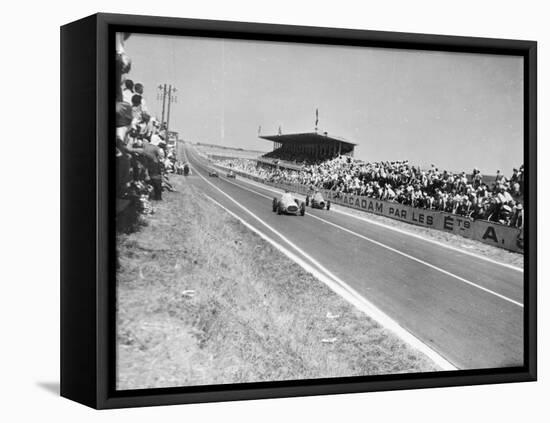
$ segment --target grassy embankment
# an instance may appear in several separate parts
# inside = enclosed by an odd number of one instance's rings
[[[136,233],[119,237],[120,267],[117,286],[118,389],[126,389],[332,377],[436,370],[431,362],[335,294],[324,285],[204,197],[181,177],[173,177],[178,193],[167,194],[146,226]]]

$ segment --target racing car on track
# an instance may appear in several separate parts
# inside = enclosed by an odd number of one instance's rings
[[[306,206],[310,206],[313,208],[323,209],[330,210],[331,203],[330,200],[325,200],[323,196],[320,191],[316,190],[313,194],[307,194],[305,202]]]
[[[234,173],[231,169],[227,174],[226,176],[227,178],[231,178],[236,179],[236,176],[235,171]]]
[[[295,197],[289,192],[285,192],[280,198],[274,197],[272,204],[272,211],[280,215],[283,214],[293,214],[303,216],[305,215],[305,210],[306,206],[304,201],[302,201]]]
[[[218,172],[216,170],[212,169],[210,169],[208,174],[210,178],[211,177],[219,177]]]

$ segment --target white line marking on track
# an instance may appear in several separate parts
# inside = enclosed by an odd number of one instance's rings
[[[523,304],[496,292],[482,286],[443,269],[394,248],[355,232],[317,216],[310,214],[308,215],[327,224],[331,225],[365,240],[403,256],[409,259],[424,265],[435,270],[452,277],[464,283],[479,289],[483,291],[498,297],[504,300],[523,308]]]
[[[389,246],[346,228],[310,213],[307,214],[307,215],[339,229],[367,241],[407,258],[458,280],[464,283],[500,298],[511,303],[523,308],[523,304],[510,298],[482,286],[436,266]],[[256,194],[265,198],[272,198],[262,193],[260,193],[252,189],[245,187],[225,179],[223,180],[240,188]]]
[[[337,213],[353,218],[396,232],[430,243],[440,246],[447,249],[451,250],[485,261],[523,273],[523,269],[519,267],[506,263],[501,262],[481,255],[446,244],[436,240],[429,239],[417,234],[379,222],[370,219],[366,217],[359,216],[352,214],[340,209],[339,207],[345,207],[333,203],[333,207],[331,210]],[[269,191],[276,193],[280,193],[282,191],[244,178],[238,179],[247,184]]]
[[[403,341],[422,353],[432,360],[437,365],[443,370],[449,371],[458,369],[436,351],[409,332],[383,312],[338,278],[332,278],[323,273],[253,226],[208,195],[203,194],[210,200],[240,222],[249,229],[258,235],[319,280],[327,285],[330,289],[371,318],[392,332]],[[302,253],[302,255],[307,256],[304,252],[294,246],[293,248]]]

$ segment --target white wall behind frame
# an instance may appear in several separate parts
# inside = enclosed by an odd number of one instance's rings
[[[548,412],[547,398],[549,371],[543,357],[548,351],[548,339],[544,334],[548,329],[550,303],[547,297],[548,264],[539,265],[539,382],[531,383],[255,401],[95,412],[54,395],[51,391],[58,381],[59,364],[59,187],[59,25],[99,11],[243,21],[506,38],[533,39],[539,41],[539,166],[543,168],[550,158],[547,140],[550,135],[544,116],[550,115],[550,104],[547,96],[550,71],[550,39],[545,2],[535,1],[408,1],[362,2],[343,0],[336,2],[281,0],[271,2],[206,0],[199,2],[148,1],[138,0],[123,2],[95,0],[78,2],[11,1],[3,4],[2,47],[2,140],[4,144],[3,173],[2,219],[1,316],[2,347],[0,353],[3,366],[1,389],[4,404],[0,413],[5,421],[57,420],[86,422],[98,419],[115,422],[170,421],[183,418],[187,421],[261,422],[306,421],[326,422],[361,421],[406,421],[439,422],[494,421],[498,422],[541,421]],[[546,220],[550,204],[544,187],[548,180],[543,169],[539,174],[539,259],[550,254],[543,240],[550,236]],[[27,153],[19,155],[22,147]]]

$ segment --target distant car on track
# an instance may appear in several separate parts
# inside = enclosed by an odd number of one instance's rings
[[[280,215],[283,214],[293,214],[303,216],[305,215],[305,210],[306,206],[304,201],[302,201],[295,197],[289,192],[285,192],[280,198],[274,197],[272,204],[272,211]]]
[[[213,169],[210,169],[208,174],[210,178],[211,177],[219,177],[219,175],[217,171]]]
[[[312,194],[308,194],[306,197],[306,201],[305,199],[306,206],[310,206],[313,208],[323,209],[330,210],[331,203],[330,200],[325,200],[323,196],[320,191],[316,191]]]
[[[231,178],[236,179],[236,176],[235,171],[234,173],[231,169],[227,174],[226,176],[227,178]]]

